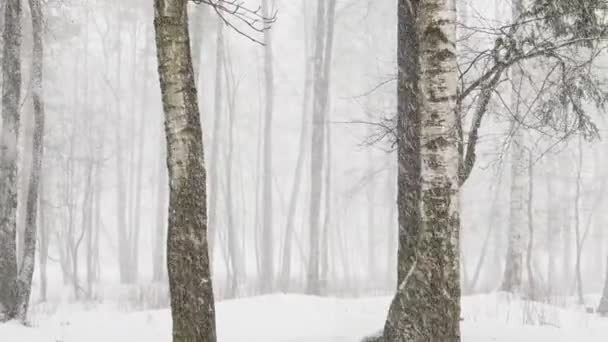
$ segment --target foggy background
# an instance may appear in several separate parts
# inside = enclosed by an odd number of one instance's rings
[[[86,0],[47,1],[45,75],[46,129],[41,198],[38,262],[34,282],[33,301],[44,295],[43,278],[48,278],[48,298],[104,300],[120,286],[138,289],[131,299],[142,306],[166,305],[164,249],[168,193],[162,115],[152,23],[152,4],[148,1]],[[304,103],[307,81],[306,62],[312,58],[314,7],[306,1],[276,0],[277,20],[273,25],[274,111],[272,122],[272,174],[263,173],[264,105],[264,48],[219,23],[217,16],[204,6],[191,5],[191,36],[204,135],[207,178],[216,177],[208,196],[215,296],[222,298],[249,296],[263,293],[261,254],[271,250],[273,263],[272,292],[300,292],[304,290],[309,252],[310,158],[311,106]],[[395,288],[397,239],[396,204],[396,157],[390,131],[396,109],[396,2],[351,0],[337,2],[335,29],[323,183],[330,189],[323,193],[321,208],[321,262],[325,284],[324,294],[351,296],[391,294]],[[607,148],[602,140],[589,141],[573,136],[565,141],[531,128],[525,135],[533,162],[530,169],[528,226],[533,232],[531,265],[543,297],[575,294],[576,270],[579,263],[584,294],[601,292],[606,268],[606,164],[602,158]],[[497,290],[502,278],[507,245],[510,174],[509,147],[511,122],[504,105],[494,98],[480,132],[476,167],[462,189],[462,276],[464,294]],[[497,26],[510,20],[510,4],[501,0],[468,2],[459,13],[459,20],[471,26]],[[297,182],[293,238],[285,240],[303,124],[308,127],[304,141],[301,180]],[[32,115],[27,80],[23,82],[23,150],[31,147]],[[266,175],[272,184],[272,226],[263,228],[262,182]],[[463,52],[493,45],[492,37],[474,36],[464,44]],[[23,24],[24,61],[31,50],[30,25]],[[589,108],[601,133],[606,131],[604,114]],[[284,283],[284,249],[291,248],[289,279]],[[28,172],[21,172],[19,191],[26,194]],[[20,153],[22,170],[28,170],[30,153]],[[24,200],[20,200],[19,229],[24,229]],[[218,34],[221,26],[223,51],[218,61]],[[23,63],[23,79],[28,80],[29,63]],[[262,229],[270,229],[272,238],[263,238]]]

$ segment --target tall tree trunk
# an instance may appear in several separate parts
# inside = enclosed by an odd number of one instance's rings
[[[294,223],[297,206],[298,196],[302,180],[302,172],[306,150],[306,139],[309,133],[308,117],[310,108],[311,79],[310,74],[311,65],[308,50],[308,30],[305,29],[305,77],[300,130],[299,147],[289,203],[285,227],[279,286],[282,291],[288,291],[291,274],[291,264],[292,244],[294,232]],[[303,0],[302,4],[304,16],[304,23],[308,19],[307,13],[307,0]]]
[[[118,243],[118,265],[121,283],[128,283],[130,277],[128,268],[129,262],[129,247],[127,229],[128,231],[126,212],[127,208],[125,175],[124,168],[124,155],[123,136],[122,132],[123,128],[121,119],[122,113],[122,105],[120,97],[117,97],[116,126],[115,131],[116,179],[117,183],[116,194],[116,207],[117,213],[116,217],[117,221],[116,224]],[[116,73],[118,88],[120,89],[122,70],[122,42],[119,34],[117,45],[117,54]],[[117,32],[121,32],[122,23],[118,20],[117,28]]]
[[[399,210],[400,232],[399,285],[389,310],[384,332],[384,341],[460,341],[459,222],[459,155],[456,110],[457,78],[455,42],[456,38],[456,14],[451,0],[406,1],[401,0],[399,4],[399,41],[398,52],[399,74],[398,141],[399,175]],[[411,167],[405,163],[420,159],[420,178],[411,179]],[[403,146],[412,140],[420,141],[413,153]],[[403,212],[417,207],[419,211],[419,217]],[[415,196],[418,189],[421,197],[414,201],[404,196]],[[404,190],[413,188],[413,193],[407,194]],[[402,101],[416,99],[415,106],[410,102]],[[420,220],[408,221],[412,216]],[[404,124],[414,122],[413,127]]]
[[[21,63],[20,59],[21,43],[21,0],[6,0],[3,38],[4,44],[2,63],[2,75],[3,79],[2,94],[2,131],[0,135],[0,190],[0,243],[0,322],[16,318],[17,312],[17,299],[18,295],[17,282],[16,227],[17,197],[17,175],[21,88]]]
[[[320,247],[319,243],[320,239],[320,216],[322,188],[323,154],[325,141],[322,96],[322,82],[324,42],[326,21],[325,23],[326,4],[326,0],[319,0],[317,3],[317,9],[315,35],[315,47],[313,67],[314,82],[313,89],[314,94],[313,107],[312,133],[311,148],[311,176],[309,226],[309,255],[307,277],[307,293],[316,295],[320,294],[320,282],[319,265]]]
[[[368,254],[367,263],[368,261],[367,270],[368,268],[367,275],[369,280],[373,286],[376,279],[376,253],[378,252],[375,247],[376,242],[375,239],[375,214],[374,193],[375,187],[373,183],[373,158],[371,148],[368,147],[367,156],[368,167],[367,168],[370,179],[366,183],[367,218],[367,229],[368,235],[367,240]],[[371,128],[373,126],[369,126],[368,134],[370,135],[374,133]]]
[[[155,0],[155,28],[159,75],[165,119],[170,192],[167,260],[170,286],[174,342],[216,342],[214,297],[210,272],[207,239],[206,191],[203,140],[189,40],[187,6],[187,0]]]
[[[95,281],[94,247],[94,219],[95,209],[97,205],[96,201],[97,185],[97,174],[101,172],[96,166],[96,162],[92,159],[93,167],[92,173],[95,180],[92,184],[92,192],[89,205],[88,203],[89,212],[85,227],[86,229],[85,235],[86,271],[86,297],[90,300],[93,296],[93,284]],[[90,152],[92,157],[96,152]]]
[[[225,184],[226,188],[224,194],[226,217],[226,228],[225,232],[227,243],[228,251],[232,273],[228,290],[227,298],[237,298],[242,276],[242,271],[241,267],[245,264],[240,259],[241,252],[238,247],[238,238],[236,223],[234,217],[234,205],[232,196],[233,192],[233,173],[232,169],[234,157],[234,136],[235,104],[234,83],[229,78],[229,74],[228,67],[229,61],[224,63],[226,80],[226,91],[229,95],[228,108],[229,106],[228,119],[228,144],[226,154]]]
[[[262,248],[260,284],[261,293],[267,293],[272,292],[274,281],[274,268],[273,207],[272,182],[273,177],[272,152],[272,125],[274,106],[274,82],[273,51],[272,34],[271,30],[264,30],[264,64],[265,86],[265,103],[263,157],[263,188],[262,203],[263,207],[262,230]],[[272,7],[271,0],[262,0],[263,15],[267,18],[271,16]]]
[[[136,170],[135,174],[136,178],[135,185],[135,204],[133,213],[134,217],[132,229],[133,233],[130,241],[131,245],[130,250],[131,254],[130,259],[132,263],[132,273],[135,281],[137,280],[139,269],[139,245],[141,226],[143,181],[144,148],[145,134],[145,123],[147,116],[145,107],[148,84],[145,77],[148,71],[148,56],[150,52],[150,45],[145,34],[146,41],[143,58],[143,71],[141,95],[142,103],[138,130],[139,135],[137,145],[137,154],[138,154]]]
[[[327,17],[327,33],[325,43],[323,61],[323,86],[322,93],[323,99],[321,108],[323,112],[326,142],[325,145],[325,155],[326,159],[325,168],[325,187],[324,191],[325,195],[325,217],[323,227],[323,233],[321,239],[321,267],[321,291],[326,292],[328,287],[329,257],[329,230],[331,222],[331,211],[332,195],[331,191],[332,177],[331,169],[332,167],[332,147],[330,119],[330,95],[331,73],[331,63],[333,59],[333,45],[334,31],[336,0],[332,0],[328,2]]]
[[[21,320],[25,320],[27,314],[31,292],[32,277],[34,272],[37,235],[38,199],[43,148],[45,116],[43,93],[43,60],[44,56],[43,47],[43,14],[40,0],[29,0],[29,6],[31,11],[33,40],[32,63],[32,96],[35,124],[33,140],[32,159],[26,207],[26,223],[24,237],[24,248],[19,271],[19,282],[18,289],[19,293],[18,316]]]
[[[214,114],[212,139],[210,139],[211,147],[210,156],[209,181],[209,211],[208,215],[209,219],[208,233],[210,264],[213,268],[214,254],[214,250],[217,233],[217,207],[219,187],[217,186],[218,182],[218,170],[220,132],[223,115],[223,96],[222,92],[223,86],[222,75],[224,71],[224,62],[225,57],[223,31],[224,27],[224,23],[221,18],[217,18],[216,56],[214,98]]]
[[[314,98],[313,103],[312,137],[311,152],[311,183],[309,216],[310,234],[309,242],[310,246],[307,279],[307,292],[311,294],[320,294],[322,285],[319,272],[320,260],[320,244],[322,236],[320,235],[321,221],[321,199],[323,192],[322,176],[324,167],[324,154],[326,142],[326,131],[329,96],[330,72],[333,44],[333,27],[335,8],[335,0],[329,1],[326,8],[326,0],[318,0],[317,17],[315,31],[315,47],[313,67],[314,82],[313,87]]]
[[[513,124],[513,135],[511,145],[511,192],[508,238],[508,245],[505,268],[501,290],[514,293],[520,293],[522,289],[523,255],[525,252],[525,239],[526,219],[525,215],[526,191],[525,172],[526,166],[524,152],[524,139],[522,127],[520,127],[519,104],[520,103],[519,94],[521,89],[512,89],[512,102],[513,110],[517,118]],[[517,20],[522,10],[522,0],[513,0],[512,7],[512,20]],[[512,75],[514,85],[520,85],[522,77],[521,73],[516,67]]]

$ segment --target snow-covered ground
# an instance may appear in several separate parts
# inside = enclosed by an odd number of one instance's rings
[[[218,302],[217,309],[218,341],[223,342],[287,341],[296,342],[327,342],[356,341],[382,328],[390,298],[385,297],[358,299],[321,298],[293,295],[274,295],[254,298]],[[542,304],[510,300],[506,295],[496,294],[463,298],[463,341],[474,342],[502,341],[506,342],[541,341],[608,341],[608,318],[602,318],[575,308],[567,310]],[[33,306],[32,327],[24,327],[16,323],[0,324],[0,342],[125,342],[144,341],[151,342],[170,341],[170,316],[167,310],[127,312],[110,305],[39,305]]]

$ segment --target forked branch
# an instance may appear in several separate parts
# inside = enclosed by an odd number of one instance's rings
[[[264,46],[264,42],[256,37],[256,35],[270,29],[272,25],[276,20],[277,16],[277,11],[273,10],[271,14],[267,14],[260,5],[254,9],[247,7],[242,0],[191,0],[197,4],[205,4],[211,6],[224,23],[238,33],[256,43]]]

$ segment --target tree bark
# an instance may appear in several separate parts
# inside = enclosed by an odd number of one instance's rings
[[[399,1],[399,3],[399,44],[398,48],[399,82],[398,132],[399,136],[399,210],[400,232],[399,287],[390,307],[384,333],[384,341],[460,341],[459,222],[459,155],[456,111],[457,75],[455,43],[456,39],[456,14],[451,0]],[[406,166],[412,159],[420,161],[420,178],[411,179],[411,169]],[[420,142],[413,152],[404,146],[412,140]],[[419,216],[404,212],[419,207]],[[416,104],[413,109],[410,104],[402,101],[416,98]],[[414,130],[404,124],[414,121]],[[404,191],[414,188],[413,195]],[[418,188],[420,197],[414,198]],[[419,221],[405,221],[413,217]]]
[[[20,59],[21,43],[21,0],[6,0],[5,7],[4,30],[3,34],[4,48],[2,62],[3,85],[2,90],[2,131],[0,135],[0,190],[0,243],[0,322],[16,318],[18,293],[17,281],[16,230],[18,163],[18,153],[21,89],[21,63]]]
[[[26,223],[24,235],[24,248],[19,271],[19,293],[18,316],[23,322],[26,318],[31,292],[31,287],[34,270],[37,233],[38,198],[43,150],[45,115],[43,95],[43,60],[44,56],[43,45],[43,14],[40,0],[29,0],[32,22],[33,45],[32,60],[32,97],[35,121],[32,154],[32,163],[28,189],[26,208]]]
[[[170,192],[167,261],[168,265],[174,342],[216,342],[216,337],[214,299],[210,271],[207,241],[206,178],[201,124],[189,40],[187,6],[187,0],[155,0],[155,16],[154,21],[158,61],[158,67],[165,121]]]

